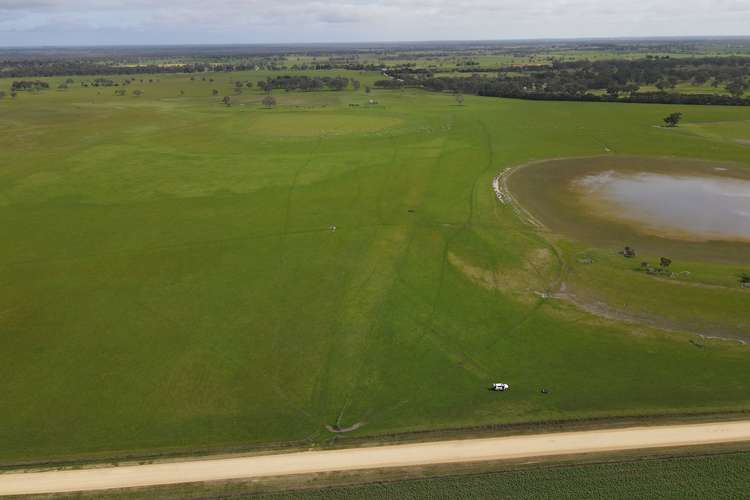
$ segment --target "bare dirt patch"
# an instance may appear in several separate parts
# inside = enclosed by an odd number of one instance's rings
[[[521,267],[514,269],[501,268],[493,269],[488,269],[474,265],[453,252],[448,253],[448,262],[457,269],[472,282],[486,289],[512,293],[520,293],[532,298],[532,294],[541,290],[546,290],[550,285],[548,278],[549,269],[554,260],[552,252],[546,248],[537,248],[528,252]]]
[[[338,425],[334,425],[326,424],[326,428],[329,432],[336,433],[346,433],[354,431],[362,427],[367,423],[364,422],[357,422],[350,426],[346,427],[339,427]]]

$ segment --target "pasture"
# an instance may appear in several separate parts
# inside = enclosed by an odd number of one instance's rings
[[[289,444],[314,445],[414,431],[614,416],[743,411],[750,409],[749,346],[599,318],[562,301],[543,297],[564,270],[547,236],[524,224],[509,205],[499,204],[491,188],[492,178],[505,168],[538,159],[605,154],[661,155],[737,162],[750,169],[750,148],[729,138],[745,136],[750,108],[523,101],[470,97],[460,107],[451,95],[409,90],[364,92],[364,86],[381,75],[338,72],[363,81],[362,91],[274,93],[279,105],[265,109],[257,85],[235,96],[232,81],[258,81],[269,73],[210,74],[213,81],[161,74],[130,85],[128,95],[116,97],[112,88],[72,87],[38,92],[0,99],[0,385],[0,463]],[[678,283],[645,281],[610,255],[618,248],[596,248],[603,256],[599,274],[587,268],[575,277],[581,290],[652,300],[652,311],[683,290]],[[750,262],[732,267],[696,262],[696,281],[730,283]],[[711,299],[712,316],[733,316],[748,303],[748,293],[732,289],[732,300]],[[674,131],[653,127],[669,112],[684,111],[686,125]],[[679,315],[702,297],[698,287],[693,301],[669,302],[670,314]],[[557,243],[568,260],[582,250],[579,242],[564,240]],[[495,395],[486,389],[495,381],[511,383],[511,392]],[[333,434],[326,426],[346,427],[362,424],[350,434]]]

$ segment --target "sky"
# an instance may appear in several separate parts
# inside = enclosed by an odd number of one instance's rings
[[[194,44],[412,41],[423,40],[490,40],[544,38],[633,37],[666,36],[750,36],[750,0],[0,0],[0,46]]]

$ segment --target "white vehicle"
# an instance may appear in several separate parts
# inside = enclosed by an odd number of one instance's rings
[[[494,391],[505,391],[509,390],[509,385],[504,383],[493,383],[491,389]]]

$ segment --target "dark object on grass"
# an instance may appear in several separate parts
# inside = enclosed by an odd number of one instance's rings
[[[629,246],[625,246],[623,250],[619,253],[622,255],[627,258],[632,258],[636,256],[636,252],[633,248]]]
[[[541,388],[541,393],[544,394],[548,394],[549,392],[549,390],[545,388],[543,388],[542,390]]]
[[[679,123],[682,119],[682,113],[678,112],[674,113],[672,113],[663,119],[667,127],[677,127]]]
[[[277,103],[275,98],[271,95],[267,95],[267,96],[263,98],[262,103],[264,107],[269,108],[275,107]]]

